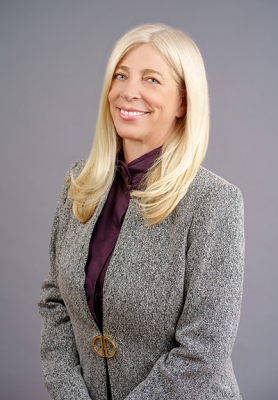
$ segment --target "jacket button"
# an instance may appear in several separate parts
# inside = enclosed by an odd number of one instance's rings
[[[106,336],[99,335],[94,337],[92,342],[92,346],[96,354],[101,357],[106,358],[112,358],[115,354],[117,350],[114,341],[110,338]]]

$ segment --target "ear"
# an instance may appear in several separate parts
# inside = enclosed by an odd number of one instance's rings
[[[179,118],[183,117],[186,114],[187,110],[187,103],[186,94],[186,90],[184,90],[184,91],[181,95],[181,102],[180,106],[177,111],[176,117]]]

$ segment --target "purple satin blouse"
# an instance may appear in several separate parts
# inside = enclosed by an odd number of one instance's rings
[[[106,272],[116,244],[130,199],[130,191],[137,187],[147,171],[153,164],[160,151],[161,147],[159,147],[133,161],[127,165],[125,164],[122,149],[118,154],[116,160],[117,169],[115,178],[102,211],[97,221],[92,234],[86,266],[86,273],[85,288],[88,304],[94,319],[102,331],[102,315],[103,293],[103,286]]]

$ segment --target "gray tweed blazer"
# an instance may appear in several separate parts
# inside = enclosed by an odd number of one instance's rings
[[[88,307],[84,288],[85,278],[85,267],[92,230],[105,202],[104,197],[95,213],[85,225],[75,219],[72,212],[72,203],[67,194],[68,187],[64,185],[58,204],[51,234],[50,253],[51,269],[41,288],[38,308],[43,318],[41,337],[41,352],[43,377],[51,399],[60,400],[107,400],[107,370],[114,400],[183,400],[222,400],[241,399],[230,358],[238,326],[242,293],[244,252],[243,213],[242,196],[237,188],[200,166],[199,171],[186,194],[173,213],[156,225],[146,228],[144,219],[136,209],[136,202],[131,199],[105,279],[103,299],[103,333],[98,330]],[[108,359],[97,356],[92,347],[92,338],[101,334],[110,337],[118,347],[115,356]],[[84,161],[78,161],[70,169],[77,177],[84,165]]]

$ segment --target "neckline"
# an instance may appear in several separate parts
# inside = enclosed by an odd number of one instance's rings
[[[149,169],[153,164],[159,153],[162,147],[159,147],[145,154],[134,160],[130,163],[127,166],[124,161],[124,154],[122,148],[117,155],[116,160],[116,164],[117,170],[127,185],[133,188],[137,186],[140,182],[143,177]]]

